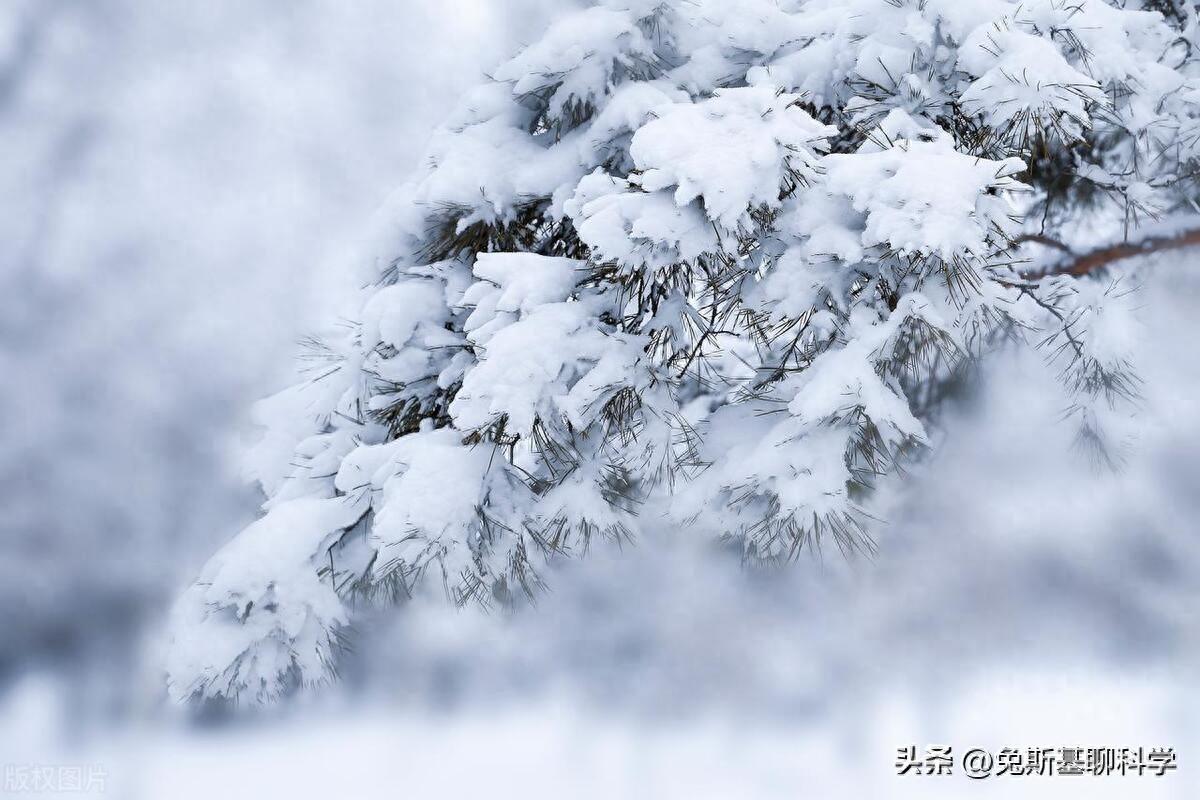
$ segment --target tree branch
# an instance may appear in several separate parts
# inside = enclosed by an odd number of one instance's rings
[[[1066,253],[1073,254],[1073,251],[1064,243],[1043,234],[1027,234],[1018,237],[1012,241],[1014,246],[1029,242],[1037,243]]]
[[[1033,235],[1017,238],[1016,243],[1031,241],[1068,253],[1070,257],[1045,269],[1023,272],[1022,277],[1030,280],[1056,275],[1084,276],[1113,263],[1124,259],[1200,245],[1200,228],[1183,229],[1171,235],[1151,236],[1134,242],[1125,242],[1079,254],[1075,253],[1063,243],[1045,236]]]

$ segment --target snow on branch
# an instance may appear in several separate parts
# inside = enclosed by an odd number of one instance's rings
[[[667,529],[726,542],[750,562],[780,563],[831,544],[846,554],[870,553],[882,528],[873,511],[877,489],[934,448],[939,416],[986,354],[1019,340],[1040,348],[1061,375],[1062,405],[1088,449],[1115,463],[1139,395],[1132,344],[1138,334],[1126,284],[1094,280],[1100,269],[1121,259],[1200,244],[1200,229],[1190,228],[1077,254],[1064,244],[1069,232],[1107,230],[1200,207],[1200,68],[1190,20],[1104,0],[784,0],[601,0],[564,18],[493,74],[433,136],[422,168],[387,207],[358,314],[311,347],[305,380],[259,407],[267,431],[252,470],[268,495],[264,517],[215,557],[180,605],[170,679],[176,695],[270,697],[328,674],[340,635],[360,605],[440,595],[455,603],[512,604],[539,591],[557,559],[585,554],[599,540],[626,542]],[[1055,262],[1023,274],[1018,247],[1034,241],[1055,251]]]

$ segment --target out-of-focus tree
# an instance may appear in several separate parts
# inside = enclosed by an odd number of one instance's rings
[[[404,171],[451,97],[540,19],[532,2],[514,9],[484,0],[445,3],[309,0],[289,3],[108,0],[13,0],[0,9],[0,190],[8,200],[0,225],[0,509],[0,677],[35,662],[65,663],[131,659],[138,630],[204,550],[227,536],[253,507],[253,498],[228,474],[227,441],[249,399],[280,384],[292,344],[308,323],[312,296],[325,291],[313,274],[355,239],[360,225]],[[411,81],[409,63],[428,65],[427,79]]]

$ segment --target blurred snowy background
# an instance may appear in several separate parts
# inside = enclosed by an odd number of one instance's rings
[[[363,633],[341,686],[265,718],[216,720],[201,726],[163,705],[147,645],[173,594],[255,511],[258,497],[236,475],[238,437],[250,435],[250,402],[286,384],[296,340],[326,317],[343,266],[382,200],[416,162],[425,138],[464,88],[566,6],[566,0],[292,0],[288,1],[7,0],[0,7],[0,181],[7,211],[0,220],[0,765],[101,764],[110,797],[366,797],[404,792],[417,797],[961,797],[966,778],[895,779],[895,747],[936,742],[965,746],[1175,746],[1181,771],[1168,779],[1088,779],[1088,797],[1189,797],[1200,739],[1199,682],[1200,363],[1193,344],[1200,332],[1200,251],[1139,265],[1144,328],[1137,333],[1147,397],[1142,434],[1123,474],[1095,476],[1078,461],[1041,388],[1056,377],[1033,354],[1016,354],[994,366],[976,400],[948,421],[940,454],[889,500],[876,561],[845,564],[835,552],[775,575],[753,574],[677,532],[565,568],[535,612],[507,616],[413,604]],[[969,783],[981,796],[1069,796],[1060,784],[1035,778]]]
[[[463,88],[479,80],[536,19],[536,3],[417,2],[141,2],[122,0],[11,0],[0,9],[0,180],[7,202],[3,222],[2,320],[4,509],[0,530],[0,676],[40,661],[80,666],[79,657],[124,660],[132,654],[131,636],[189,572],[252,513],[258,500],[228,468],[252,401],[287,382],[298,338],[329,314],[328,295],[338,289],[337,271],[384,197],[415,166],[426,136]]]

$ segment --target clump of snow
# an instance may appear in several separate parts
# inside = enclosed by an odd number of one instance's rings
[[[257,701],[274,695],[283,680],[293,673],[306,680],[319,679],[335,653],[334,634],[349,618],[331,582],[318,578],[316,560],[340,533],[356,523],[366,509],[361,495],[325,499],[303,498],[276,505],[267,515],[250,526],[206,565],[198,582],[181,598],[174,612],[174,635],[167,662],[171,693],[180,700],[198,693],[207,697],[243,695]]]
[[[1009,217],[1013,206],[1004,200],[1003,193],[1025,188],[1011,177],[1026,167],[1020,158],[1010,158],[998,163],[959,153],[948,136],[942,134],[932,141],[900,141],[886,151],[831,155],[824,162],[827,175],[822,187],[827,191],[847,197],[855,211],[863,216],[863,247],[883,246],[902,254],[935,255],[945,260],[985,256],[1016,229]]]
[[[654,118],[636,132],[629,151],[640,171],[640,186],[649,193],[673,187],[675,203],[682,207],[699,198],[708,218],[730,232],[746,226],[750,208],[779,206],[782,187],[790,183],[804,185],[814,180],[818,172],[817,155],[837,129],[819,123],[798,107],[801,97],[760,87],[724,90],[712,98],[696,104],[676,104],[658,109]]]

